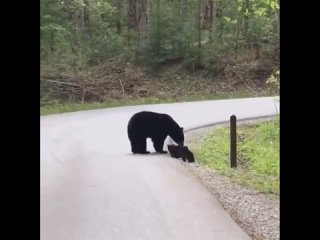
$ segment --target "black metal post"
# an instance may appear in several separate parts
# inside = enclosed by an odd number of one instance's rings
[[[233,115],[230,118],[230,164],[231,168],[236,168],[237,166],[237,142],[236,117],[237,116]]]

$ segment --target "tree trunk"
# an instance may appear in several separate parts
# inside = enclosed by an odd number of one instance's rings
[[[221,2],[222,1],[216,1],[215,4],[215,11],[216,21],[216,34],[220,43],[221,45],[224,33],[224,29],[223,12],[223,6]]]
[[[67,18],[69,22],[73,22],[74,15],[74,11],[72,9],[73,0],[65,0],[65,9],[67,13]]]
[[[178,17],[176,22],[177,26],[178,37],[177,46],[178,52],[179,54],[179,56],[182,48],[182,39],[181,41],[183,30],[183,23],[181,15],[182,14],[181,9],[181,0],[177,0],[177,12],[176,12]]]
[[[77,44],[77,34],[78,34],[77,30],[79,23],[79,22],[77,19],[75,11],[73,7],[74,1],[75,0],[65,0],[64,9],[64,10],[66,13],[67,17],[67,21],[69,30],[71,33],[71,38],[70,47],[73,54],[76,54],[77,52],[75,47]]]
[[[87,37],[91,37],[90,21],[89,12],[89,4],[88,0],[83,0],[84,5],[83,8],[83,26],[84,32]]]
[[[148,16],[147,15],[147,0],[138,0],[137,3],[136,7],[137,25],[137,30],[141,32],[145,32],[147,29]]]
[[[156,47],[155,52],[157,56],[158,56],[160,52],[160,0],[157,0],[156,5],[156,32],[157,30],[156,37],[156,44],[155,49]]]
[[[50,47],[51,53],[54,53],[55,49],[54,48],[54,31],[51,31],[50,34]]]
[[[128,28],[130,29],[137,30],[136,13],[136,0],[128,0]]]
[[[213,31],[212,33],[213,29],[213,0],[209,0],[209,41],[212,42],[213,40]]]
[[[201,61],[201,21],[202,5],[202,0],[199,0],[198,5],[198,15],[197,13],[198,19],[198,37],[197,35],[198,39],[198,50],[197,65],[200,65]]]
[[[244,34],[246,41],[246,45],[248,46],[250,45],[249,41],[250,41],[248,33],[249,27],[249,17],[247,13],[246,15],[247,10],[249,13],[249,0],[244,0],[244,9],[243,7],[244,15]]]
[[[114,0],[114,5],[116,9],[117,13],[117,18],[116,23],[117,33],[120,34],[121,32],[121,20],[122,0]]]
[[[277,42],[276,51],[279,52],[280,48],[280,9],[275,9],[275,13],[277,20],[278,25],[277,28]],[[279,4],[280,6],[280,2],[279,0]]]
[[[184,22],[185,18],[186,20],[188,5],[188,0],[181,0],[181,14],[183,22]]]
[[[181,31],[183,31],[185,24],[185,20],[187,19],[188,11],[188,0],[181,0],[179,1],[180,11],[179,15],[180,23],[180,27]]]

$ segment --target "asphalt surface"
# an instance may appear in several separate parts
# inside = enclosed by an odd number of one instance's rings
[[[41,240],[48,240],[154,240],[208,240],[249,240],[250,238],[224,210],[222,206],[203,184],[176,160],[166,155],[155,154],[151,142],[148,140],[148,150],[153,152],[149,155],[132,155],[126,131],[129,118],[136,112],[144,110],[170,114],[186,130],[229,120],[231,114],[235,114],[239,120],[244,119],[271,116],[279,113],[279,103],[271,97],[266,98],[257,98],[165,104],[132,106],[53,115],[41,117]]]

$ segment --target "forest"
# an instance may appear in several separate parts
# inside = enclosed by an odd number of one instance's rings
[[[275,95],[279,92],[280,72],[280,2],[275,0],[74,0],[40,0],[40,58],[41,62],[40,69],[41,105],[65,103],[82,103],[115,101],[120,100],[128,103],[137,99],[154,98],[156,102],[171,101],[210,99],[219,96],[229,97]]]

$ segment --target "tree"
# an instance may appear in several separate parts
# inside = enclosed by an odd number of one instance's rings
[[[210,31],[209,39],[211,43],[213,39],[213,31],[212,33],[213,29],[213,0],[209,0],[209,13],[210,11],[209,18],[209,33]]]
[[[40,0],[41,10],[40,14],[41,26],[41,61],[50,64],[56,63],[76,66],[81,60],[82,64],[91,64],[96,59],[104,59],[120,55],[128,59],[158,65],[170,60],[175,59],[192,63],[210,58],[210,54],[221,52],[227,55],[231,52],[254,51],[254,47],[269,49],[279,49],[279,33],[280,29],[279,10],[279,0],[129,0],[53,0]],[[126,26],[129,31],[123,31]]]
[[[116,23],[117,33],[120,34],[121,34],[121,20],[122,4],[122,0],[114,0],[114,5],[116,9],[117,13],[117,18]]]
[[[136,18],[137,20],[136,13],[136,4],[137,0],[128,0],[128,28],[130,29],[137,30],[137,23]]]
[[[200,0],[198,2],[198,20],[197,33],[198,49],[197,64],[200,65],[201,61],[201,20],[202,6],[202,2],[204,1]]]

